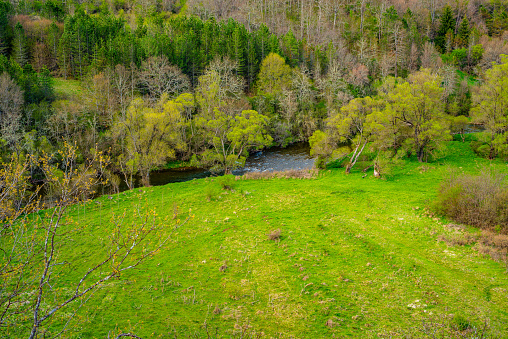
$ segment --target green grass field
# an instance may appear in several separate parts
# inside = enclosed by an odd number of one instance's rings
[[[68,99],[75,96],[81,95],[83,93],[83,89],[81,83],[81,81],[77,80],[68,79],[60,78],[53,78],[53,84],[55,93],[58,99]]]
[[[364,179],[358,169],[347,177],[342,169],[322,171],[316,179],[235,180],[233,191],[221,189],[219,178],[198,180],[130,191],[109,198],[103,197],[87,205],[86,215],[74,208],[73,217],[88,226],[62,249],[73,264],[61,283],[76,281],[87,265],[78,262],[97,261],[103,253],[103,244],[111,229],[106,216],[126,210],[133,212],[138,204],[146,204],[156,208],[161,218],[173,215],[176,203],[184,218],[191,213],[194,217],[176,233],[162,251],[141,266],[99,289],[76,318],[82,323],[72,328],[76,338],[105,338],[109,331],[130,331],[144,338],[205,337],[204,323],[212,334],[229,338],[247,328],[249,334],[262,334],[267,338],[350,338],[427,337],[421,329],[426,323],[455,315],[471,326],[483,327],[485,319],[489,324],[489,333],[508,338],[508,278],[506,265],[479,254],[472,246],[450,247],[438,240],[439,235],[457,232],[445,226],[448,221],[428,216],[424,211],[436,195],[438,185],[451,168],[461,171],[476,172],[490,165],[507,172],[506,164],[499,161],[493,162],[475,157],[467,143],[450,142],[449,155],[438,162],[425,164],[409,161],[388,180],[377,180],[371,174]],[[276,229],[281,229],[281,241],[269,240],[267,234]],[[227,270],[219,270],[226,263]]]

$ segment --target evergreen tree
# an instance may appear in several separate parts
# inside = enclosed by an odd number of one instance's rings
[[[0,0],[0,55],[7,55],[9,44],[9,24],[8,26],[10,14],[12,10],[12,5],[8,2]]]
[[[247,57],[246,62],[246,68],[245,72],[247,83],[249,89],[251,88],[255,80],[258,68],[259,61],[257,57],[254,37],[255,36],[251,35],[247,37],[246,48],[246,53]]]
[[[455,24],[455,19],[454,15],[450,6],[446,6],[440,20],[440,25],[435,38],[435,43],[436,47],[440,53],[446,53],[447,35],[450,37],[450,32],[453,39]]]
[[[19,65],[24,66],[28,61],[27,43],[24,30],[21,24],[18,22],[14,28],[14,35],[13,44],[12,57]]]
[[[259,59],[262,60],[270,53],[270,45],[269,41],[270,39],[270,35],[268,27],[264,24],[262,24],[256,33],[256,37],[259,50]]]
[[[275,34],[271,34],[269,41],[269,47],[270,53],[274,53],[281,54],[280,47],[279,39]]]
[[[244,35],[242,30],[240,28],[245,29],[243,25],[240,27],[237,26],[234,30],[232,38],[232,53],[231,58],[238,64],[236,69],[237,75],[244,75],[244,70],[245,62],[243,52],[244,54],[244,44],[243,39]]]
[[[501,8],[496,9],[493,14],[492,19],[487,22],[487,25],[489,29],[489,34],[493,35],[494,36],[498,36],[502,35],[504,31],[508,29],[508,14],[504,8],[500,7]]]
[[[466,15],[461,22],[460,26],[459,27],[457,36],[458,38],[458,45],[462,47],[468,46],[469,42],[469,38],[471,30],[470,27],[468,19]]]
[[[290,66],[293,67],[297,66],[299,62],[299,43],[298,41],[291,30],[289,30],[286,35],[285,34],[282,38],[283,46],[283,50],[287,60]]]

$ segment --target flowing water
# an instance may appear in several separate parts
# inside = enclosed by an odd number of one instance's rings
[[[261,171],[282,171],[294,169],[311,169],[314,165],[315,159],[310,156],[310,146],[306,143],[297,143],[284,148],[274,147],[266,150],[257,152],[252,154],[248,157],[244,168],[234,171],[233,174],[237,175],[241,175],[248,172]],[[186,168],[175,169],[153,172],[150,176],[150,182],[152,186],[164,185],[169,183],[186,181],[198,178],[203,178],[213,175],[209,171],[202,169]]]

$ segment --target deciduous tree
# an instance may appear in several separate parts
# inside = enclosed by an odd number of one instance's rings
[[[275,95],[281,93],[283,89],[288,88],[291,84],[291,68],[286,64],[284,59],[279,55],[275,53],[271,53],[262,61],[257,84],[259,93],[262,94]]]
[[[508,56],[503,55],[501,65],[495,65],[489,70],[487,70],[484,83],[477,90],[473,96],[474,106],[471,112],[474,122],[483,124],[486,128],[485,135],[485,140],[490,148],[489,157],[492,158],[499,154],[508,154]]]
[[[199,162],[216,172],[223,171],[228,175],[233,170],[244,166],[249,151],[255,149],[259,149],[269,145],[272,141],[271,137],[268,133],[266,127],[268,121],[267,117],[253,110],[245,110],[240,115],[232,116],[215,109],[214,119],[208,121],[204,126],[210,148],[201,155]]]
[[[121,151],[124,155],[124,166],[133,167],[132,161],[134,161],[142,177],[143,184],[147,186],[150,184],[150,171],[157,166],[163,165],[165,161],[175,158],[175,151],[184,149],[185,145],[181,138],[181,134],[179,130],[182,126],[182,113],[185,108],[183,103],[176,100],[168,100],[167,95],[163,96],[154,107],[150,107],[147,102],[142,99],[135,99],[128,108],[124,118],[118,118],[111,130],[112,135],[114,139],[118,140]]]

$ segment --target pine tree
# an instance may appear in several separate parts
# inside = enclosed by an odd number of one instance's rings
[[[255,46],[254,36],[251,34],[247,39],[246,53],[247,55],[246,70],[246,74],[247,84],[250,89],[254,83],[258,68],[259,61],[257,57]]]
[[[462,47],[468,46],[470,33],[471,31],[468,19],[466,15],[461,22],[461,23],[458,30],[458,44]]]
[[[7,55],[9,45],[8,41],[9,17],[12,10],[12,5],[8,2],[2,1],[0,0],[0,55]]]
[[[18,22],[14,28],[14,34],[12,54],[13,59],[21,66],[24,66],[28,61],[27,43],[24,30],[21,24]]]
[[[270,35],[268,27],[264,24],[261,24],[260,28],[258,29],[256,33],[257,43],[259,47],[259,59],[262,60],[269,54],[270,50],[270,45],[269,41],[270,39]]]
[[[299,61],[299,43],[298,41],[291,30],[289,30],[286,35],[283,36],[282,39],[284,46],[284,52],[285,56],[289,62],[290,66],[294,67],[298,65]]]
[[[237,26],[233,31],[232,52],[231,58],[238,64],[236,69],[237,75],[244,75],[244,70],[245,62],[243,52],[244,54],[244,44],[243,39],[244,35],[241,29]]]
[[[269,49],[271,53],[274,53],[281,54],[280,48],[280,44],[279,39],[275,34],[273,34],[270,36],[269,43]]]
[[[451,33],[453,39],[455,24],[455,19],[454,15],[450,6],[446,6],[440,20],[440,25],[435,38],[435,45],[439,52],[444,53],[446,52],[447,34]]]

